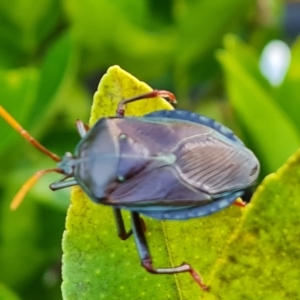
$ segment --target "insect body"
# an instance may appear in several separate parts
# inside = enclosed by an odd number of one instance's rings
[[[259,174],[259,162],[252,152],[227,128],[209,118],[186,111],[159,111],[140,117],[124,117],[124,105],[129,102],[160,96],[168,97],[173,100],[173,94],[163,91],[155,91],[120,102],[116,117],[102,118],[90,130],[81,122],[77,123],[78,130],[82,138],[75,150],[74,155],[66,153],[62,160],[42,146],[32,138],[27,137],[36,147],[59,162],[57,168],[38,172],[24,185],[13,203],[18,203],[35,181],[45,173],[53,171],[66,175],[63,179],[54,183],[50,187],[54,190],[78,184],[94,202],[112,206],[119,236],[125,240],[133,232],[142,264],[149,272],[160,274],[170,274],[188,271],[203,289],[207,289],[200,277],[187,262],[178,267],[162,268],[154,268],[145,237],[142,223],[139,214],[143,214],[156,219],[165,220],[173,219],[182,220],[204,216],[224,208],[233,203],[253,186]],[[126,209],[131,212],[132,224],[132,231],[126,233],[120,209]],[[8,120],[7,114],[0,106],[0,113],[19,133],[23,130],[15,121]]]

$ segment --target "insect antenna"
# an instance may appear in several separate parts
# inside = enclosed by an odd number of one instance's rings
[[[48,156],[56,162],[60,162],[61,158],[57,155],[46,148],[31,136],[2,106],[0,106],[0,116],[10,125],[25,139],[29,142],[36,148]],[[38,180],[45,174],[51,172],[63,173],[63,170],[56,168],[41,170],[37,172],[26,181],[12,201],[10,207],[14,211],[20,204],[24,198],[27,193]]]
[[[15,119],[1,106],[0,107],[0,116],[10,125],[25,139],[29,142],[35,147],[42,152],[48,156],[53,160],[57,162],[61,161],[61,158],[57,155],[46,148],[31,136]]]
[[[57,168],[53,168],[51,169],[47,169],[38,171],[25,182],[20,189],[13,199],[10,205],[10,209],[12,210],[16,210],[23,200],[27,193],[40,178],[44,175],[51,172],[63,173],[63,171],[61,169]]]

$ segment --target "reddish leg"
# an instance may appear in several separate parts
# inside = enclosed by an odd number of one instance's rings
[[[176,103],[175,95],[170,92],[162,90],[153,90],[153,91],[127,99],[120,101],[120,103],[118,105],[117,110],[116,112],[118,116],[124,116],[125,110],[125,105],[131,102],[149,98],[153,98],[160,97],[167,98],[169,102],[173,104]]]
[[[155,274],[173,274],[178,273],[189,272],[193,278],[197,283],[203,290],[208,290],[208,286],[204,284],[200,276],[189,264],[185,263],[181,265],[176,267],[164,268],[154,268],[152,262],[147,243],[142,226],[138,213],[133,212],[131,213],[132,221],[132,226],[136,244],[137,248],[141,261],[142,266],[149,272]]]
[[[121,210],[117,208],[113,208],[113,212],[117,229],[117,233],[119,237],[123,240],[125,240],[131,236],[133,232],[131,228],[127,233],[125,226],[121,211]],[[143,232],[147,231],[146,230],[146,226],[143,219],[141,217],[140,220]]]
[[[248,203],[244,201],[240,198],[238,198],[238,200],[237,198],[233,204],[240,207],[246,207],[246,206]]]

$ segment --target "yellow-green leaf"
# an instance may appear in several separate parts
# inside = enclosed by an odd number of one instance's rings
[[[300,234],[299,222],[300,218],[300,150],[298,150],[277,172],[267,176],[254,195],[244,214],[241,224],[225,252],[223,258],[219,260],[214,274],[211,281],[211,291],[205,295],[204,300],[229,299],[256,299],[271,300],[278,299],[283,300],[300,299],[300,278],[299,274],[300,266],[300,248],[299,244]]]
[[[153,275],[146,272],[141,266],[132,237],[125,241],[121,241],[117,236],[111,208],[93,204],[84,194],[80,188],[75,188],[72,193],[72,203],[68,211],[65,233],[63,239],[63,282],[62,289],[64,298],[73,300],[80,299],[120,299],[124,300],[129,299],[199,299],[201,291],[189,274],[169,275]],[[198,219],[182,222],[166,221],[162,222],[145,217],[146,228],[146,235],[153,258],[154,266],[163,267],[179,265],[184,261],[188,262],[205,277],[209,274],[212,265],[218,257],[228,237],[238,222],[241,214],[241,208],[233,207],[208,218]],[[90,122],[91,126],[101,117],[115,115],[117,103],[122,99],[148,92],[151,88],[117,66],[109,68],[103,77],[95,94]],[[141,115],[160,109],[173,109],[163,98],[137,101],[128,105],[126,115]],[[124,214],[127,221],[129,216]]]

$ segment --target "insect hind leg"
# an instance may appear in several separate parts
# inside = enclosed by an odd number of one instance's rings
[[[176,267],[162,268],[154,268],[149,250],[141,221],[138,213],[132,212],[131,214],[133,231],[137,248],[141,261],[141,265],[149,272],[155,274],[174,274],[178,273],[189,272],[193,278],[197,283],[203,290],[208,290],[208,286],[204,284],[201,277],[188,263],[184,263],[181,265]]]

